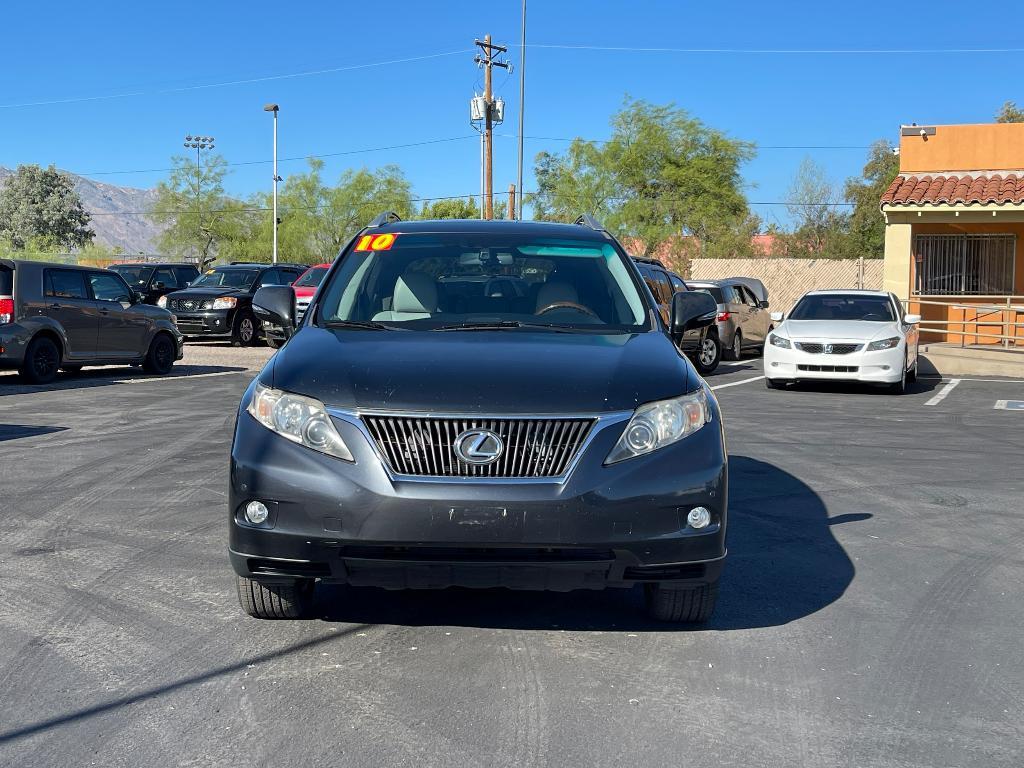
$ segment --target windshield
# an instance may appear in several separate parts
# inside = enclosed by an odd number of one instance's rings
[[[118,265],[114,265],[109,268],[119,273],[130,286],[137,285],[147,285],[154,270],[150,267]]]
[[[215,269],[208,271],[193,282],[190,287],[222,287],[248,289],[256,280],[259,274],[259,270],[235,269]]]
[[[587,240],[534,238],[523,235],[484,233],[398,234],[388,251],[350,251],[325,290],[318,317],[320,324],[370,322],[388,327],[418,329],[539,326],[561,329],[632,331],[646,328],[647,308],[629,272],[624,257],[609,243]]]
[[[711,287],[693,286],[691,283],[690,290],[694,292],[701,292],[709,294],[715,299],[716,303],[725,303],[722,290],[718,287]]]
[[[875,296],[832,294],[805,295],[798,303],[790,315],[790,320],[844,320],[878,322],[893,322],[895,318],[892,305],[887,297]]]
[[[292,285],[296,287],[315,287],[319,285],[328,271],[328,267],[315,267],[308,270],[297,280]]]

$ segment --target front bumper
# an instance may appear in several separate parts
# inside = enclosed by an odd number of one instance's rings
[[[398,480],[390,476],[357,425],[338,418],[334,421],[356,460],[346,463],[299,446],[264,429],[244,409],[239,415],[232,451],[229,501],[230,559],[239,575],[267,581],[312,577],[335,582],[390,588],[494,587],[561,590],[626,586],[645,581],[707,582],[716,580],[724,557],[727,516],[727,466],[720,415],[715,404],[713,422],[687,439],[654,453],[605,467],[603,463],[626,423],[611,424],[597,432],[571,474],[562,483],[545,481]],[[244,521],[243,506],[257,498],[270,508],[270,518],[258,527]],[[712,511],[712,524],[703,530],[688,528],[685,515],[696,505]]]
[[[764,347],[763,363],[765,375],[768,379],[782,381],[820,380],[855,381],[869,383],[897,383],[901,378],[906,352],[904,342],[888,350],[866,351],[867,341],[837,342],[863,345],[861,350],[845,354],[809,353],[796,348],[784,349],[768,343]]]
[[[191,313],[187,312],[175,311],[178,329],[185,337],[226,337],[232,334],[232,318],[230,314],[231,310],[214,310]]]

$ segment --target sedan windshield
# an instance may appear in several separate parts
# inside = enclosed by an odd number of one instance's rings
[[[292,285],[296,287],[315,287],[319,285],[328,271],[327,267],[315,267],[309,269],[297,280]]]
[[[131,286],[147,285],[154,270],[150,267],[113,265],[110,268],[119,274]]]
[[[218,287],[248,289],[256,280],[259,274],[259,270],[231,269],[215,270],[206,272],[192,283],[190,287]]]
[[[610,243],[591,240],[532,238],[526,235],[451,232],[437,233],[397,234],[387,251],[350,251],[326,288],[318,317],[319,324],[358,327],[461,330],[519,327],[611,331],[636,331],[647,327],[647,308],[622,255]]]
[[[895,318],[892,305],[888,298],[880,296],[869,296],[853,294],[811,294],[803,297],[790,314],[790,320],[844,320],[878,322],[893,322]]]

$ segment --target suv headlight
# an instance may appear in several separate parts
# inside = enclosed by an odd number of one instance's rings
[[[892,337],[890,338],[874,341],[868,344],[867,349],[869,351],[874,351],[895,348],[901,340],[900,337]]]
[[[166,308],[167,304],[167,296],[160,296],[157,301],[157,306],[161,308]]]
[[[676,442],[694,433],[710,421],[711,411],[704,388],[692,393],[675,398],[646,404],[637,408],[616,445],[607,457],[605,464],[611,464],[626,459],[646,454]]]
[[[775,333],[772,333],[769,338],[771,345],[785,349],[791,348],[791,342],[786,338],[782,337]]]
[[[237,304],[237,299],[234,297],[220,297],[213,300],[212,309],[216,310],[221,309],[233,309]]]
[[[260,423],[272,431],[292,441],[321,452],[351,462],[354,458],[338,432],[326,411],[325,406],[318,400],[274,389],[257,384],[247,411]]]

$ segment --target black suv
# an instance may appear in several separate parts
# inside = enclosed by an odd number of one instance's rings
[[[229,338],[234,346],[252,346],[260,340],[261,324],[252,312],[252,298],[257,290],[265,286],[291,285],[307,268],[296,264],[266,264],[235,262],[229,265],[213,267],[200,276],[186,289],[167,294],[159,299],[158,306],[165,307],[176,315],[179,328],[186,338]]]
[[[123,363],[142,366],[149,373],[166,374],[182,355],[182,338],[169,311],[142,303],[141,295],[131,290],[118,274],[105,269],[26,261],[0,259],[0,368],[18,369],[23,379],[32,384],[47,384],[55,378],[59,369],[74,373],[86,365],[105,365]]]
[[[638,257],[632,257],[658,306],[664,320],[668,322],[671,310],[672,298],[675,293],[688,290],[686,284],[678,275],[669,271],[657,260]],[[712,317],[710,326],[691,331],[684,335],[679,346],[691,359],[698,371],[703,375],[711,374],[719,365],[721,358],[721,346],[716,326]]]
[[[393,214],[379,217],[340,253],[294,333],[244,393],[238,413],[231,457],[228,512],[230,556],[243,609],[256,618],[294,618],[308,612],[316,580],[389,588],[494,587],[564,590],[644,585],[653,616],[672,621],[705,621],[712,612],[725,551],[727,476],[724,431],[716,398],[675,344],[688,331],[714,321],[715,301],[705,293],[676,293],[668,323],[663,320],[635,266],[615,239],[589,216],[575,224],[465,220],[401,222]],[[272,286],[258,291],[253,306],[267,321],[293,331],[295,289]]]
[[[142,295],[146,304],[157,305],[160,297],[186,287],[199,276],[199,270],[194,264],[182,263],[161,263],[148,262],[144,263],[127,263],[110,265],[109,269],[120,274],[133,289]]]

